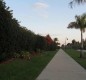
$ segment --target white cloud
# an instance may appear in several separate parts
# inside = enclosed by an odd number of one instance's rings
[[[39,9],[46,9],[50,6],[48,4],[41,2],[36,2],[33,6],[34,8]]]
[[[37,2],[33,4],[33,8],[35,9],[35,13],[38,14],[36,15],[42,18],[46,19],[50,16],[48,16],[48,11],[47,11],[49,7],[49,5],[43,2]]]

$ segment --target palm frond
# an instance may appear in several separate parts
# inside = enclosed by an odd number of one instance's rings
[[[72,9],[73,7],[73,2],[72,0],[69,4]]]
[[[72,0],[79,4],[86,2],[86,0]]]
[[[75,5],[76,3],[79,4],[86,3],[86,0],[73,0],[69,3],[72,9],[74,3]]]
[[[72,28],[79,29],[79,25],[75,22],[71,22],[68,26],[67,28]]]
[[[77,24],[80,25],[82,24],[82,19],[81,21],[82,17],[81,16],[77,16],[76,14],[75,19]]]
[[[68,26],[67,28],[76,28],[77,29],[78,28],[78,24],[75,22],[71,22]]]
[[[85,32],[86,24],[86,13],[85,13],[82,15],[77,16],[76,14],[75,19],[77,21],[69,23],[68,27],[66,28],[72,28],[79,29],[84,32]]]

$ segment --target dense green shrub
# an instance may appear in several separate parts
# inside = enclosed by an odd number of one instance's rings
[[[20,56],[20,54],[18,53],[14,53],[13,56],[13,58],[19,58]]]
[[[22,51],[20,54],[20,57],[21,59],[30,60],[31,56],[31,54],[30,53],[26,51]]]
[[[4,54],[0,54],[0,61],[7,59],[6,58],[6,53],[2,53]]]

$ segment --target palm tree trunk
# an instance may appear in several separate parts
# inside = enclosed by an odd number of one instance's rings
[[[81,29],[81,46],[80,57],[81,59],[83,56],[83,31]]]

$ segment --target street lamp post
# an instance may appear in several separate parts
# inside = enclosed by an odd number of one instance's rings
[[[67,36],[65,39],[65,50],[66,48],[66,40],[68,40]]]

